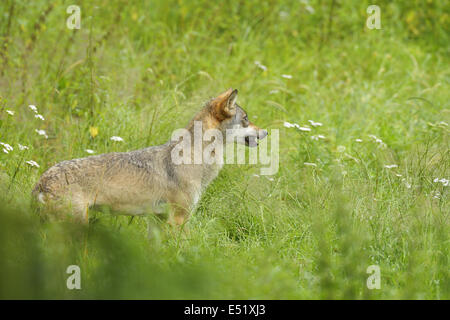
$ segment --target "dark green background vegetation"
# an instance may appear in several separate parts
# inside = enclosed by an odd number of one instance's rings
[[[449,1],[252,1],[141,1],[107,0],[48,1],[2,0],[0,4],[0,141],[14,147],[9,153],[0,152],[0,298],[217,298],[274,299],[323,298],[450,299],[448,187],[434,179],[449,179]],[[166,142],[174,130],[184,126],[206,100],[230,87],[239,89],[239,102],[248,112],[251,120],[263,128],[280,130],[280,171],[272,177],[258,176],[259,165],[227,165],[204,195],[189,222],[190,234],[186,237],[169,233],[164,227],[151,241],[147,239],[145,218],[133,219],[93,211],[89,228],[64,222],[41,223],[30,205],[30,192],[42,171],[60,160],[87,156],[86,148],[99,153],[131,150]],[[75,263],[81,267],[82,291],[66,289],[66,267]],[[81,30],[68,30],[66,8],[73,3],[81,7]],[[381,30],[368,30],[366,8],[373,3],[381,7]],[[381,266],[381,290],[368,290],[366,284],[368,265]],[[284,120],[307,126],[310,119],[324,124],[307,133],[283,126]],[[38,120],[28,106],[35,105],[46,120]],[[47,131],[48,139],[35,133],[36,128]],[[37,161],[39,168],[28,166],[27,160]],[[124,142],[111,141],[110,136],[121,136]],[[310,136],[321,134],[326,138],[315,141]],[[370,134],[382,140],[386,147],[380,146]],[[255,60],[267,67],[266,72],[255,64]],[[20,151],[18,144],[30,147]],[[399,165],[388,170],[385,165]],[[303,163],[316,163],[316,168]]]

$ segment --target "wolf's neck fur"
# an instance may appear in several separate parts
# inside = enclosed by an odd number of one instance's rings
[[[222,163],[215,163],[209,164],[204,162],[203,153],[208,145],[215,142],[203,141],[203,136],[206,131],[210,129],[219,129],[220,121],[216,119],[212,113],[211,107],[208,103],[201,111],[196,114],[186,127],[191,137],[191,154],[190,156],[191,164],[181,164],[176,166],[181,169],[182,172],[184,170],[196,173],[192,177],[186,177],[185,183],[200,184],[203,190],[212,180],[216,178],[223,166],[223,157],[222,159]],[[202,153],[200,156],[202,160],[201,164],[194,164],[194,156],[195,148],[194,143],[195,137],[194,133],[195,127],[195,121],[201,122],[202,126],[201,138],[202,144]],[[172,150],[178,142],[170,142],[170,150]],[[225,144],[222,145],[222,150],[224,150]]]

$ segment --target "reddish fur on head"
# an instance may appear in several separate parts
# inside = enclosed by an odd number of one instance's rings
[[[221,121],[234,116],[236,112],[235,103],[237,97],[237,93],[238,93],[237,89],[234,90],[231,88],[226,91],[222,93],[211,101],[210,103],[214,117]]]

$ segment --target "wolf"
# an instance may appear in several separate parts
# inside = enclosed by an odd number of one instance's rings
[[[48,212],[61,212],[68,208],[75,220],[88,224],[88,209],[95,206],[106,206],[117,213],[134,216],[161,212],[162,207],[169,208],[168,223],[175,226],[183,226],[206,188],[218,175],[224,162],[205,163],[195,164],[193,160],[197,148],[191,148],[191,162],[175,164],[172,158],[174,149],[180,141],[170,139],[166,144],[128,152],[116,152],[65,161],[56,164],[43,173],[32,192],[33,197],[48,208],[54,208]],[[268,135],[267,131],[258,127],[249,121],[247,114],[236,102],[238,91],[231,88],[208,101],[204,106],[192,119],[186,127],[187,132],[194,134],[194,123],[201,123],[202,130],[217,130],[225,136],[228,130],[242,129],[238,141],[250,147],[256,147],[259,141]],[[221,143],[230,143],[229,139],[224,139]]]

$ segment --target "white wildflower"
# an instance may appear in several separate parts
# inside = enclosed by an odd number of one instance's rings
[[[6,110],[6,113],[12,116],[15,114],[14,111],[8,110]]]
[[[307,127],[308,126],[303,127],[297,124],[294,124],[294,125],[298,130],[302,131],[307,132],[311,131],[311,128]]]
[[[45,130],[43,130],[35,129],[35,133],[36,132],[40,135],[46,137],[44,138],[48,139],[48,135],[47,135]]]
[[[256,61],[254,62],[256,66],[258,66],[261,70],[266,71],[267,71],[267,68],[264,64],[263,66],[260,61]]]
[[[7,154],[11,151],[13,151],[13,147],[6,143],[0,142],[0,145],[3,146],[3,152]]]
[[[123,138],[122,138],[118,136],[112,136],[110,139],[110,140],[118,142],[120,142],[124,141]]]
[[[321,135],[316,135],[318,136],[311,136],[311,139],[317,141],[320,139],[325,139],[325,136]]]
[[[358,138],[359,139],[355,139],[355,141],[360,143],[364,141],[363,140]]]
[[[383,147],[382,148],[386,147],[386,145],[382,140],[378,138],[374,135],[370,135],[368,136],[372,138],[376,141],[375,142],[379,144],[379,147]]]
[[[295,124],[293,124],[288,122],[284,122],[284,127],[289,128],[295,127]]]
[[[32,160],[28,160],[30,161],[26,161],[26,163],[33,167],[37,167],[38,168],[40,167],[39,164]]]
[[[90,149],[86,149],[85,151],[90,154],[94,154],[95,152],[95,151]]]
[[[303,127],[299,125],[296,123],[294,123],[284,122],[284,126],[287,128],[289,128],[296,127],[298,130],[307,132],[311,131],[311,128],[307,127],[308,126]]]
[[[12,151],[13,149],[13,147],[6,143],[0,142],[0,146],[1,145],[7,149],[8,151]]]
[[[388,169],[396,168],[399,166],[395,164],[391,164],[389,165],[384,165],[384,167]]]
[[[308,120],[313,127],[322,126],[323,124],[319,122],[315,122],[312,120]]]
[[[440,178],[436,178],[432,181],[435,183],[439,183],[438,182],[442,183],[443,186],[448,186],[450,182],[450,180],[444,179],[446,178],[438,179]]]
[[[43,121],[45,120],[43,116],[41,114],[37,114],[36,113],[35,118],[37,118]]]
[[[35,105],[29,105],[29,107],[33,112],[38,113],[37,109]]]
[[[21,151],[26,150],[30,149],[29,148],[29,147],[24,145],[18,144],[18,146]]]
[[[292,75],[284,74],[282,74],[281,77],[287,79],[292,79]]]

